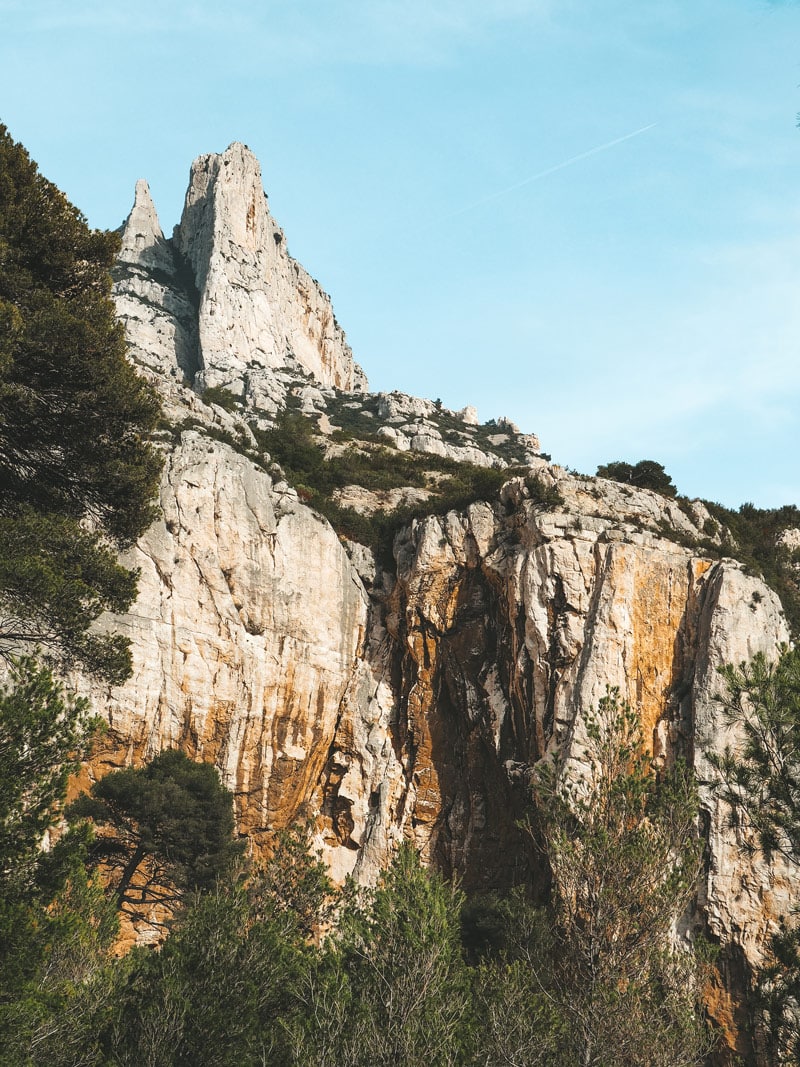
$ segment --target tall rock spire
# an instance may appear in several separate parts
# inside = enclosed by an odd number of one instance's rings
[[[125,325],[130,357],[166,378],[193,381],[197,370],[197,330],[194,294],[180,281],[171,242],[164,238],[147,182],[141,178],[136,184],[134,204],[121,230],[121,247],[114,275],[113,293],[119,318]]]
[[[270,215],[257,159],[247,147],[235,142],[222,154],[201,155],[193,164],[182,218],[173,238],[179,255],[190,266],[199,295],[198,328],[202,384],[226,386],[238,393],[248,393],[257,404],[260,392],[269,393],[269,373],[281,368],[303,369],[323,385],[352,390],[367,385],[333,313],[329,297],[298,263],[289,256],[282,230]]]
[[[258,160],[244,144],[234,143],[223,153],[202,155],[193,163],[181,221],[170,240],[164,238],[146,181],[137,181],[134,205],[124,227],[114,292],[120,317],[127,325],[131,357],[169,377],[185,378],[198,389],[220,385],[247,399],[253,407],[274,409],[282,404],[286,386],[279,379],[281,370],[310,375],[321,385],[349,391],[365,391],[367,383],[334,316],[329,296],[288,253],[283,232],[269,213]]]
[[[147,181],[140,178],[136,183],[134,205],[122,229],[122,246],[118,257],[120,262],[169,271],[173,271],[173,258],[162,231]]]

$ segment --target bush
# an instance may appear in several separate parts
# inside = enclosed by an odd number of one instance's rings
[[[555,509],[564,505],[564,499],[555,485],[549,485],[545,481],[535,474],[529,474],[524,481],[531,500],[536,504],[546,509]]]
[[[668,497],[676,497],[677,489],[662,465],[652,460],[643,460],[633,465],[623,461],[617,461],[598,467],[595,475],[640,488],[648,489]]]
[[[202,401],[208,405],[216,405],[228,412],[233,412],[242,399],[229,390],[220,386],[213,386],[205,389],[201,396]]]
[[[723,546],[725,551],[739,559],[750,571],[761,576],[780,598],[793,638],[800,638],[800,586],[792,554],[787,548],[776,545],[779,534],[787,529],[800,527],[800,510],[792,504],[775,509],[760,509],[747,502],[736,511],[711,502],[704,502],[716,521],[730,531],[735,543],[729,541]]]

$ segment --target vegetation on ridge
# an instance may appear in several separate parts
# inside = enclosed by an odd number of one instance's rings
[[[327,457],[316,435],[314,422],[298,412],[287,409],[279,415],[273,428],[265,431],[252,427],[259,446],[278,462],[302,498],[326,516],[340,534],[374,548],[384,565],[390,566],[392,545],[395,534],[413,519],[463,508],[475,501],[492,499],[510,475],[509,470],[479,467],[424,453],[401,452],[376,440],[351,444],[340,454]],[[368,515],[336,503],[334,492],[352,484],[376,492],[408,487],[424,489],[429,494],[423,503],[376,511]]]
[[[616,461],[598,467],[596,473],[598,477],[607,478],[625,484],[654,491],[668,497],[674,497],[678,494],[676,487],[662,465],[652,460],[642,460],[633,465],[623,461]]]
[[[761,576],[780,598],[793,639],[800,639],[800,551],[779,543],[780,535],[787,530],[800,528],[800,508],[794,505],[763,509],[746,502],[735,510],[707,500],[700,500],[712,516],[703,530],[707,537],[694,539],[686,537],[666,524],[662,528],[663,535],[715,558],[727,555],[738,559],[751,573]],[[597,476],[657,492],[669,498],[676,498],[677,490],[663,466],[650,459],[633,464],[619,461],[598,467]],[[677,503],[685,509],[687,505],[686,497],[677,497]],[[721,544],[713,541],[711,536],[721,536]]]

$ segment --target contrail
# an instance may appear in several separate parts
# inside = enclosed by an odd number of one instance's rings
[[[440,221],[448,220],[475,209],[583,160],[613,147],[621,143],[638,136],[654,128],[659,123],[653,123],[583,152],[533,175],[511,186],[504,188],[468,205],[441,217]]]

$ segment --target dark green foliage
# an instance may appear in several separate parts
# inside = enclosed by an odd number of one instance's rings
[[[0,1046],[5,1052],[4,1064],[45,1065],[49,1067],[71,1067],[94,1060],[85,1060],[93,1041],[92,1027],[86,1025],[88,1012],[96,1017],[108,1012],[106,976],[110,965],[110,951],[119,928],[114,907],[106,900],[99,882],[88,877],[82,861],[86,848],[73,848],[65,882],[45,906],[44,900],[0,902],[0,941],[3,947],[0,968]]]
[[[126,361],[124,336],[110,300],[110,271],[119,243],[118,235],[89,229],[85,220],[57,188],[41,176],[23,148],[0,125],[0,315],[5,328],[0,345],[0,481],[4,512],[26,503],[43,512],[82,517],[88,515],[113,537],[127,543],[151,521],[150,503],[161,461],[141,437],[153,426],[159,408],[155,396]]]
[[[279,463],[302,497],[325,516],[340,534],[375,548],[384,567],[392,566],[392,542],[397,532],[414,519],[464,508],[477,500],[494,498],[510,471],[477,467],[426,454],[403,453],[375,442],[349,448],[344,454],[327,459],[315,436],[313,422],[297,412],[285,411],[279,417],[275,427],[268,431],[253,430],[260,447]],[[409,486],[429,489],[431,495],[423,504],[401,507],[389,512],[380,510],[368,516],[333,503],[332,494],[337,489],[353,484],[377,491]]]
[[[321,1037],[335,1049],[335,1062],[364,1067],[380,1067],[401,1064],[459,1065],[469,1063],[473,1033],[469,974],[460,944],[460,912],[464,897],[434,873],[423,870],[412,847],[402,846],[378,887],[343,913],[335,941],[336,970],[311,989],[312,1017],[316,1021],[309,1038],[318,1048]],[[317,1020],[322,1020],[322,1005],[336,1001],[338,1013],[327,1013],[321,1033]],[[316,1062],[310,1055],[300,1062]]]
[[[273,1065],[292,1063],[285,1036],[299,1005],[299,986],[309,952],[302,940],[288,936],[285,925],[275,914],[270,900],[240,882],[220,885],[194,900],[178,930],[170,937],[161,952],[138,951],[130,962],[130,975],[118,993],[113,1027],[103,1038],[115,1064],[137,1067],[148,1062],[164,1067],[244,1067],[266,1063]]]
[[[675,960],[653,948],[644,971],[633,977],[633,959],[616,984],[593,985],[592,1006],[607,1013],[590,1055],[579,1057],[587,999],[586,985],[569,985],[580,972],[566,957],[575,940],[565,936],[560,897],[551,909],[531,906],[522,892],[465,913],[463,893],[423,867],[412,848],[403,846],[375,889],[334,891],[320,863],[308,850],[310,828],[281,835],[271,861],[256,870],[232,869],[205,892],[192,894],[162,950],[137,949],[124,961],[103,963],[100,932],[88,938],[85,918],[63,944],[76,946],[76,984],[53,986],[47,1004],[26,977],[15,984],[27,992],[0,1005],[0,1033],[14,1039],[6,1046],[26,1052],[8,1062],[53,1067],[131,1067],[149,1063],[158,1067],[322,1067],[416,1067],[420,1064],[453,1067],[573,1067],[577,1063],[619,1067],[685,1067],[697,1063],[695,1019],[688,1008],[679,1029],[676,1019],[691,998],[693,972],[687,964],[680,993],[675,991]],[[472,925],[491,931],[467,957],[461,935]],[[658,824],[660,810],[674,811],[673,796],[646,808]],[[629,909],[615,924],[636,923],[635,909]],[[649,982],[656,971],[661,981],[657,997]],[[631,823],[639,823],[642,805],[634,803]]]
[[[107,1062],[134,1067],[150,1063],[166,1067],[254,1067],[267,1063],[275,1067],[302,1062],[298,1051],[310,1022],[306,1015],[311,969],[325,967],[326,954],[315,946],[311,937],[330,916],[329,905],[334,890],[319,860],[311,854],[308,828],[282,832],[269,863],[250,871],[235,870],[235,877],[218,881],[208,893],[194,895],[181,922],[160,953],[135,951],[118,983],[114,997],[113,1018],[101,1036]]]
[[[589,1064],[667,1065],[701,1063],[706,1042],[694,1013],[697,978],[693,957],[670,949],[670,928],[691,900],[703,849],[697,832],[698,797],[692,774],[681,763],[657,777],[651,771],[637,715],[611,689],[597,711],[586,717],[585,773],[563,758],[540,772],[537,789],[538,833],[552,872],[553,947],[541,978],[570,1022],[557,1062]]]
[[[292,476],[303,484],[307,484],[306,479],[315,477],[322,467],[324,459],[323,452],[314,439],[314,424],[304,416],[287,408],[280,413],[273,428],[266,431],[251,427],[259,445]]]
[[[66,882],[49,901],[0,899],[0,1046],[4,1067],[69,1067],[102,1062],[95,1058],[97,1022],[110,1013],[109,953],[118,930],[116,914],[97,883],[87,877],[80,850],[75,849]]]
[[[762,1032],[765,1049],[771,1064],[800,1064],[800,1028],[797,1017],[797,1006],[800,1002],[800,927],[797,913],[788,918],[782,917],[780,931],[771,937],[764,956],[764,964],[758,976],[756,993],[753,1004],[756,1027]]]
[[[540,477],[535,474],[526,476],[525,483],[530,499],[536,504],[547,510],[555,509],[564,506],[564,499],[555,485],[549,485]]]
[[[797,561],[788,548],[775,546],[778,536],[786,529],[800,527],[800,510],[793,504],[774,509],[760,509],[747,502],[736,511],[725,508],[718,504],[706,502],[709,510],[716,520],[730,531],[733,541],[725,544],[725,551],[739,560],[754,573],[762,575],[767,584],[778,594],[785,612],[793,637],[800,637],[800,586],[794,565]]]
[[[208,405],[216,405],[222,408],[226,411],[231,412],[235,410],[238,403],[240,403],[240,398],[226,388],[219,386],[213,386],[205,389],[201,397],[202,401]]]
[[[436,457],[429,463],[430,457],[400,452],[382,445],[373,444],[368,447],[351,446],[341,455],[326,459],[322,448],[315,438],[315,428],[313,422],[299,413],[285,411],[279,416],[274,428],[268,431],[254,431],[261,447],[277,460],[293,482],[309,489],[322,496],[329,496],[336,488],[356,484],[372,490],[390,489],[402,486],[425,487],[428,482],[427,472],[430,467],[441,469]]]
[[[60,515],[44,515],[23,504],[14,515],[0,515],[0,650],[38,644],[58,647],[60,664],[65,667],[79,664],[115,683],[123,681],[130,672],[130,655],[127,641],[118,635],[93,635],[86,631],[105,609],[123,613],[135,598],[137,574],[120,566],[114,551],[71,519]]]
[[[510,464],[518,464],[524,462],[524,454],[517,441],[515,435],[507,432],[493,420],[489,422],[471,428],[468,441],[458,436],[457,443],[462,444],[474,443],[480,449],[491,452],[503,459]],[[498,436],[507,436],[508,440],[499,443],[495,443],[490,439]]]
[[[334,431],[334,438],[339,440],[380,441],[375,432],[379,425],[376,417],[378,405],[377,398],[368,396],[355,400],[353,394],[342,393],[333,398],[328,398],[326,402],[326,413],[331,421],[338,429]]]
[[[730,806],[732,825],[743,823],[756,835],[751,847],[758,847],[769,858],[775,853],[781,853],[793,862],[800,862],[800,649],[785,650],[777,663],[771,663],[759,652],[751,662],[723,668],[724,688],[718,699],[727,723],[739,725],[745,743],[735,750],[727,746],[722,754],[710,753],[709,758],[720,774],[719,794]]]
[[[332,917],[335,909],[333,887],[324,864],[312,851],[311,840],[313,830],[312,823],[302,826],[293,826],[278,833],[272,855],[265,865],[257,867],[251,878],[253,899],[269,901],[275,915],[279,916],[294,939],[312,938]]]
[[[69,818],[90,818],[103,831],[92,848],[91,861],[112,872],[111,881],[118,906],[136,914],[142,905],[157,903],[171,904],[183,898],[187,891],[207,889],[241,854],[243,846],[233,840],[234,825],[232,795],[222,785],[215,767],[194,762],[179,750],[167,750],[144,767],[123,769],[105,776],[93,785],[91,795],[79,798],[68,809]]]
[[[737,727],[742,739],[738,747],[705,754],[719,773],[718,793],[729,806],[730,823],[741,830],[736,839],[746,854],[761,851],[769,859],[778,853],[792,867],[800,869],[800,649],[784,649],[777,663],[770,663],[760,652],[750,662],[721,669],[725,687],[718,697],[726,722]],[[783,918],[783,928],[768,944],[765,965],[758,979],[758,997],[754,1006],[766,1022],[765,1036],[775,1063],[800,1063],[800,1026],[796,1015],[800,990],[800,917],[796,912]]]
[[[726,554],[730,554],[730,550],[707,537],[698,537],[676,527],[666,519],[660,519],[657,525],[659,535],[665,539],[689,549],[695,554],[701,554],[707,558],[718,559]]]
[[[475,1062],[487,1067],[524,1065],[528,1067],[566,1065],[560,1056],[569,1030],[569,1014],[565,1015],[552,979],[552,961],[555,950],[553,914],[543,903],[533,904],[524,886],[519,886],[504,898],[486,897],[467,900],[462,911],[462,942],[472,970],[473,1008],[477,1025]]]
[[[30,658],[13,664],[9,684],[0,694],[0,1044],[7,1064],[78,1064],[80,1060],[71,1042],[74,1035],[69,1007],[76,987],[91,987],[116,930],[114,913],[106,907],[100,888],[87,878],[84,861],[91,840],[84,826],[64,834],[47,852],[41,849],[43,835],[59,821],[69,776],[87,743],[93,720],[88,720],[86,701],[67,699],[49,672]]]
[[[643,460],[633,465],[623,461],[617,461],[597,467],[596,475],[640,488],[648,489],[669,497],[677,496],[677,490],[669,476],[662,465],[652,460]]]
[[[88,717],[86,701],[67,698],[47,669],[40,666],[30,657],[12,664],[8,686],[0,692],[0,895],[7,899],[21,895],[40,895],[40,882],[53,884],[59,853],[41,853],[42,835],[57,819],[66,794],[68,776],[78,767],[78,760],[87,743],[92,722]]]
[[[702,525],[703,533],[710,538],[712,538],[719,535],[721,531],[719,522],[712,518],[707,518]]]
[[[430,514],[432,510],[423,506],[413,507],[401,507],[392,511],[378,510],[368,516],[352,508],[339,507],[331,499],[314,499],[314,505],[329,521],[339,535],[368,546],[374,550],[378,561],[384,569],[391,570],[394,566],[393,546],[396,535],[415,518]]]
[[[25,642],[45,644],[68,665],[79,661],[89,670],[118,682],[130,670],[121,638],[85,637],[86,628],[103,609],[122,610],[132,601],[132,579],[102,547],[103,537],[125,546],[153,520],[152,500],[162,461],[146,439],[158,416],[158,400],[125,359],[125,341],[110,300],[110,269],[119,243],[116,234],[89,230],[85,220],[58,189],[41,176],[23,148],[0,126],[0,522],[0,652],[8,656]]]

